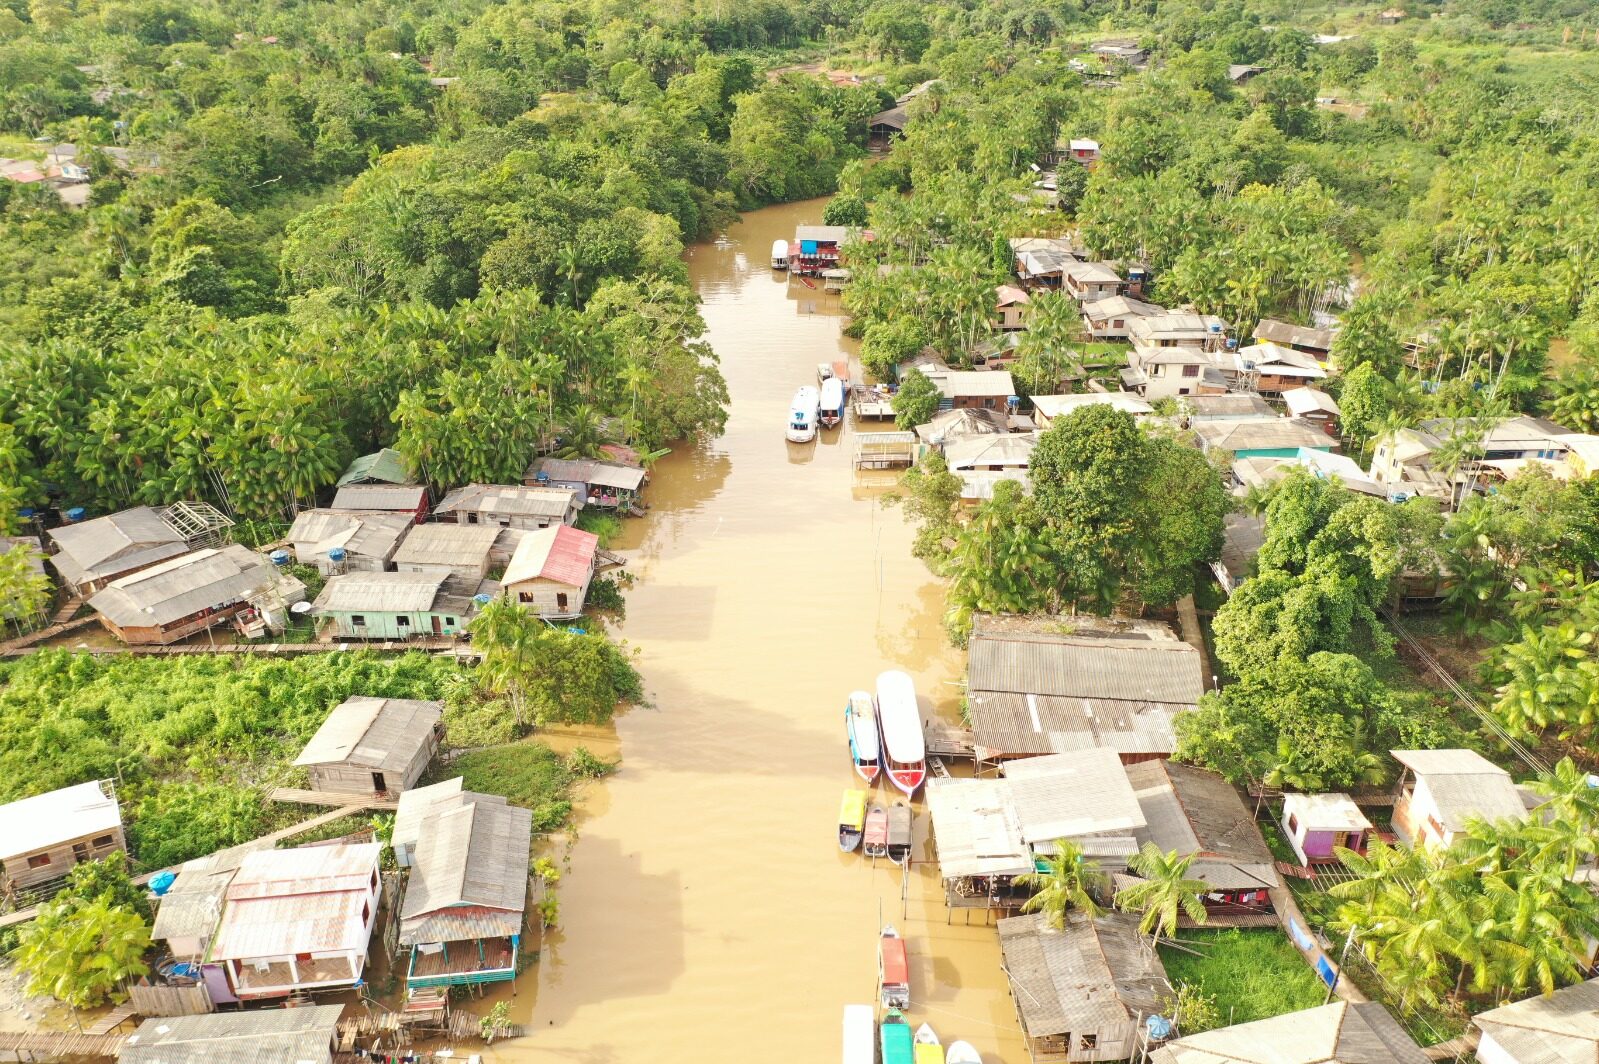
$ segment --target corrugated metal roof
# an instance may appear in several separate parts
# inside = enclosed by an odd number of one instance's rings
[[[1101,1042],[1131,1037],[1137,1016],[1153,1013],[1170,989],[1161,962],[1137,930],[1137,917],[1116,911],[1092,920],[1077,912],[1068,915],[1064,930],[1049,929],[1044,913],[1001,919],[998,928],[1004,963],[1027,1036],[1036,1038],[1067,1033],[1099,1033]]]
[[[1207,448],[1219,448],[1233,451],[1271,449],[1289,449],[1303,447],[1327,449],[1335,445],[1335,441],[1318,429],[1296,418],[1271,418],[1204,421],[1194,422],[1190,430],[1200,438]]]
[[[195,551],[117,579],[90,598],[89,605],[118,626],[128,628],[152,627],[176,621],[207,609],[258,599],[273,590],[286,603],[302,600],[305,586],[241,544],[230,544],[220,548]]]
[[[1305,346],[1325,351],[1331,348],[1333,336],[1332,331],[1296,325],[1272,319],[1261,319],[1254,329],[1253,337],[1260,340],[1290,346]]]
[[[589,485],[636,490],[642,485],[646,474],[643,468],[593,459],[573,459],[543,458],[531,462],[524,475],[524,479],[534,479],[541,473],[554,481],[578,482]]]
[[[1023,840],[1031,844],[1092,834],[1127,833],[1145,826],[1145,817],[1117,752],[1106,749],[1090,750],[1010,761],[1004,767],[1009,798],[1015,808]]]
[[[435,808],[423,819],[401,915],[401,941],[407,944],[440,941],[426,923],[428,917],[456,915],[460,907],[500,910],[507,914],[520,914],[525,904],[531,852],[532,814],[529,810],[507,804],[470,802],[453,808]],[[493,914],[478,914],[492,923]]]
[[[117,801],[100,782],[90,781],[12,802],[0,807],[0,859],[29,853],[83,837],[111,831],[122,825]]]
[[[151,932],[152,939],[164,941],[176,938],[209,938],[220,920],[225,892],[235,870],[229,869],[218,873],[195,870],[181,871],[171,889],[159,899]]]
[[[1006,799],[1007,784],[1002,780],[932,778],[926,782],[925,793],[941,876],[946,879],[973,876],[1012,876],[1032,870],[1032,856],[1022,839],[1014,808]]]
[[[1200,653],[1187,643],[1130,635],[1126,637],[1023,632],[989,633],[978,631],[971,638],[967,685],[972,692],[1028,694],[1116,700],[1149,701],[1195,705],[1204,689]]]
[[[352,555],[388,560],[402,537],[411,526],[415,515],[393,511],[365,511],[322,509],[301,510],[285,537],[293,546],[297,560],[303,561],[318,555],[324,555],[333,548],[342,548]]]
[[[1065,277],[1070,278],[1080,284],[1092,283],[1096,284],[1119,283],[1123,279],[1111,263],[1097,261],[1095,262],[1068,262],[1064,264],[1063,273]]]
[[[370,897],[370,880],[377,872],[381,845],[375,843],[255,851],[246,856],[226,892],[226,903],[211,952],[213,960],[248,959],[306,953],[364,950],[372,930],[360,916]]]
[[[1198,420],[1221,417],[1246,417],[1253,416],[1270,417],[1275,415],[1273,407],[1258,395],[1252,394],[1197,395],[1182,396],[1178,402],[1191,411],[1191,419]]]
[[[432,612],[448,579],[444,573],[356,572],[331,576],[313,604],[315,612],[376,612],[411,613]]]
[[[42,543],[38,537],[24,536],[0,536],[0,554],[6,554],[20,547],[26,554],[28,568],[39,575],[45,572]],[[0,616],[6,616],[1,612]]]
[[[1154,1051],[1150,1064],[1425,1064],[1429,1059],[1379,1003],[1341,1001],[1318,1007],[1184,1037]]]
[[[1581,1061],[1590,1064],[1599,1060],[1599,980],[1589,980],[1557,991],[1547,996],[1537,995],[1481,1013],[1472,1021],[1518,1064],[1568,1064]]]
[[[336,483],[341,488],[349,484],[378,482],[394,485],[410,485],[414,483],[408,471],[403,455],[398,451],[391,448],[383,448],[376,452],[355,458]]]
[[[378,484],[349,484],[339,488],[330,507],[334,509],[403,511],[415,513],[427,504],[427,489],[423,486]]]
[[[842,243],[848,239],[851,231],[849,227],[843,226],[815,225],[798,225],[796,229],[795,238],[796,242],[807,240]]]
[[[430,813],[436,804],[454,805],[468,799],[463,796],[464,781],[460,776],[430,785],[407,789],[400,794],[390,836],[391,847],[397,851],[407,845],[415,845],[419,838],[422,820]]]
[[[1038,433],[1025,434],[977,435],[951,440],[945,444],[946,463],[950,471],[958,474],[976,467],[997,465],[1025,470],[1029,465],[1031,456],[1038,443]]]
[[[1168,754],[1175,749],[1174,721],[1178,713],[1191,708],[1193,703],[1167,703],[1133,700],[1042,696],[971,691],[968,701],[976,745],[996,755],[1017,756],[1063,753],[1100,747],[1122,754]]]
[[[182,535],[161,519],[159,511],[152,507],[138,507],[48,531],[48,535],[59,550],[50,560],[67,580],[73,583],[105,578],[185,553],[188,548]]]
[[[1018,394],[1010,372],[1002,370],[951,370],[943,376],[931,378],[946,398],[993,398],[1004,399]]]
[[[413,526],[391,558],[395,564],[422,564],[477,567],[483,566],[500,533],[499,527],[488,525],[467,525],[443,523],[430,523]]]
[[[333,1004],[148,1019],[128,1037],[118,1055],[119,1064],[331,1064],[331,1048],[344,1006]]]
[[[1344,793],[1325,793],[1309,794],[1291,793],[1284,795],[1284,815],[1293,814],[1309,830],[1369,830],[1373,826],[1349,795]]]
[[[430,743],[434,729],[442,718],[443,705],[435,701],[352,696],[334,708],[296,760],[295,765],[353,764],[385,772],[402,772],[411,764],[417,753]]]
[[[591,533],[562,524],[528,532],[517,546],[501,582],[506,587],[532,580],[545,579],[580,588],[591,576],[598,548],[598,537]]]
[[[1032,400],[1035,410],[1044,417],[1051,420],[1068,415],[1089,406],[1106,405],[1138,416],[1150,414],[1153,408],[1147,401],[1132,393],[1116,392],[1032,396]]]
[[[473,484],[450,492],[436,509],[438,513],[468,512],[504,516],[526,516],[563,518],[574,505],[575,494],[572,489],[502,485]]]
[[[1163,760],[1155,760],[1126,766],[1126,774],[1136,794],[1147,825],[1135,833],[1141,843],[1152,842],[1162,850],[1197,855],[1190,871],[1219,889],[1242,889],[1278,886],[1273,858],[1249,810],[1230,783],[1215,773]]]

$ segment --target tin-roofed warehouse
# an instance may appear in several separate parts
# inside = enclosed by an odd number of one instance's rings
[[[376,794],[399,793],[411,787],[422,775],[442,739],[442,704],[434,701],[353,696],[334,708],[294,763],[307,768],[312,789],[342,793]]]
[[[1127,762],[1170,756],[1175,744],[1173,721],[1178,712],[1195,707],[1203,690],[1203,666],[1199,652],[1161,626],[1142,622],[1110,626],[1083,619],[1068,634],[1019,619],[979,616],[974,621],[968,672],[969,705],[979,760],[997,760],[1101,747],[1116,751]]]
[[[118,1064],[331,1064],[342,1005],[334,1004],[190,1016],[147,1019],[128,1037],[118,1055]]]

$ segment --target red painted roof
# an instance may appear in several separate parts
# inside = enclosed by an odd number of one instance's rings
[[[563,524],[551,527],[527,533],[517,548],[505,573],[504,584],[510,585],[533,579],[547,579],[580,588],[590,575],[598,547],[598,536]]]

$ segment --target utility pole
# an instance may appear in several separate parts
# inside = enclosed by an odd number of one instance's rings
[[[1342,979],[1342,974],[1347,955],[1355,935],[1356,927],[1352,925],[1346,937],[1345,943],[1339,957],[1338,969],[1334,974],[1333,981],[1329,984],[1324,1004],[1330,1003],[1336,986]]]

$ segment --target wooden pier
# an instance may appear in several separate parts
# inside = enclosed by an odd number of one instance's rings
[[[117,1056],[128,1036],[124,1033],[98,1034],[59,1032],[0,1032],[0,1061],[23,1062],[27,1064],[70,1058],[95,1058],[112,1059]]]
[[[398,806],[398,798],[372,794],[346,794],[290,788],[275,788],[267,795],[272,801],[286,803],[334,807],[346,813],[353,813],[368,809],[383,811],[396,811]]]
[[[860,432],[855,435],[856,442],[854,462],[855,469],[882,469],[907,468],[915,464],[917,443],[915,432],[893,431],[880,432]]]
[[[975,747],[972,731],[955,727],[937,719],[924,720],[924,747],[928,756],[934,758],[964,759],[975,760]]]
[[[317,653],[346,652],[365,650],[377,653],[401,653],[411,651],[436,651],[453,650],[461,646],[458,640],[450,637],[428,637],[408,640],[339,642],[203,644],[64,648],[73,652],[104,656],[127,654],[150,656],[176,656],[234,654],[274,656],[292,656]],[[0,657],[21,657],[46,648],[34,645],[0,647]],[[73,624],[85,624],[90,618]]]
[[[886,395],[867,389],[855,389],[852,398],[852,407],[855,417],[860,420],[892,420],[895,416],[891,400]]]

